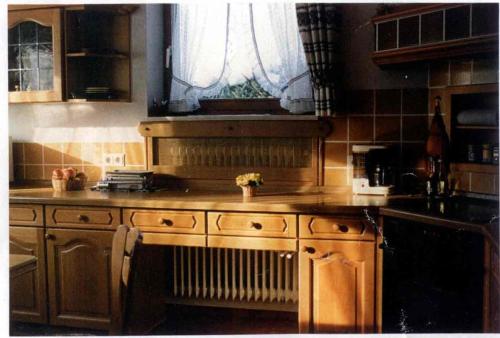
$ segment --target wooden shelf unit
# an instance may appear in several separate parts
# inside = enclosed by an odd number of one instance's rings
[[[66,101],[71,102],[103,102],[131,102],[131,85],[130,40],[130,11],[120,10],[121,6],[75,6],[66,8],[65,15],[65,33]],[[91,95],[85,91],[90,87],[105,87],[110,88],[110,92],[100,98],[97,94]]]

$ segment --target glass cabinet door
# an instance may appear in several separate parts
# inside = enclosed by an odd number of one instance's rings
[[[9,11],[8,47],[8,78],[9,102],[39,102],[62,101],[61,82],[60,22],[60,9],[38,9],[32,10]]]

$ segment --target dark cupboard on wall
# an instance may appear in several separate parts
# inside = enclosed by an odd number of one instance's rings
[[[375,29],[375,51],[372,57],[377,64],[384,64],[433,59],[446,56],[461,55],[489,52],[498,50],[498,4],[492,3],[488,4],[423,5],[402,11],[373,18]]]

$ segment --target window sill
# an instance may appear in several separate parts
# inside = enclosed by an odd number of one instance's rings
[[[296,121],[311,121],[318,120],[318,117],[314,115],[288,115],[254,114],[240,115],[224,114],[219,115],[197,115],[175,116],[151,117],[143,121],[146,122],[176,121],[273,121],[277,120]]]

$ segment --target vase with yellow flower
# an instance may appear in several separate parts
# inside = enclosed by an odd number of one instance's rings
[[[263,184],[263,179],[260,173],[246,173],[236,177],[236,185],[240,186],[242,190],[243,197],[251,197],[256,195],[256,188]]]

